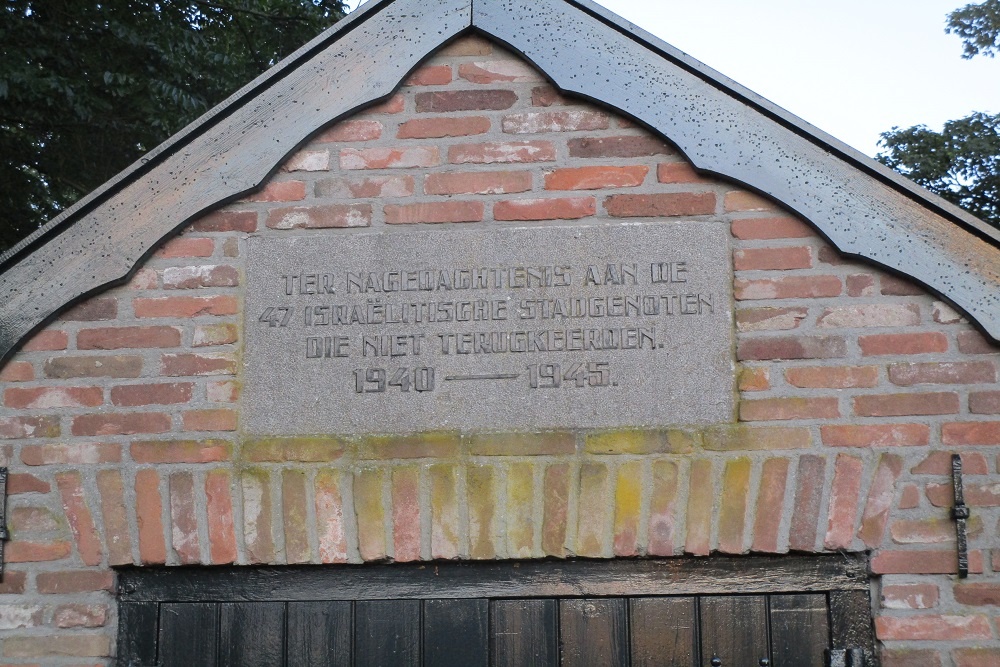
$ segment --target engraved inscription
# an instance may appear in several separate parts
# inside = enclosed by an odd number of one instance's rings
[[[396,433],[443,429],[477,431],[693,424],[729,420],[733,409],[731,283],[726,232],[721,226],[688,223],[359,234],[251,239],[248,270],[246,372],[247,430],[259,434]]]

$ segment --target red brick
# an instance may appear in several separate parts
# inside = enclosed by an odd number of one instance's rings
[[[799,458],[797,487],[792,514],[789,538],[789,545],[792,550],[810,552],[815,551],[820,509],[825,481],[826,459],[820,456],[804,455]]]
[[[858,340],[863,356],[890,355],[904,355],[938,353],[947,352],[948,348],[948,340],[945,335],[937,332],[926,332],[922,333],[902,334],[889,334],[861,336]]]
[[[859,388],[870,388],[878,385],[878,368],[874,366],[841,367],[837,366],[815,366],[809,367],[788,368],[785,372],[786,381],[791,385],[802,388],[829,388],[836,389]]]
[[[954,661],[955,667],[996,667],[1000,662],[1000,649],[994,648],[968,647],[953,649],[952,656]]]
[[[133,564],[130,529],[127,514],[129,507],[125,500],[123,482],[120,471],[115,469],[105,469],[97,472],[97,483],[101,500],[101,511],[104,523],[104,529],[108,551],[108,564],[112,566]]]
[[[483,134],[489,131],[491,127],[491,122],[487,117],[471,116],[469,117],[456,117],[420,118],[404,122],[399,128],[397,137],[401,139],[418,139],[471,136]]]
[[[928,446],[930,439],[930,428],[923,424],[879,424],[877,425],[827,425],[821,426],[821,433],[823,444],[828,446],[845,447],[884,447],[907,446]]]
[[[237,413],[231,410],[223,409],[209,409],[205,410],[194,410],[183,413],[183,427],[185,431],[236,431],[238,424]]]
[[[741,339],[738,343],[737,357],[741,361],[755,361],[789,359],[812,359],[841,358],[847,355],[845,339],[834,336],[790,336],[784,337]]]
[[[566,535],[568,526],[570,482],[571,476],[569,464],[562,463],[546,466],[543,481],[543,505],[542,550],[546,555],[560,558],[566,555]],[[667,491],[659,482],[657,462],[653,464],[653,494],[661,501],[651,500],[650,514],[652,523],[665,502],[673,503],[674,493],[667,496]],[[650,527],[650,552],[654,554],[654,528]],[[481,556],[489,556],[489,549],[482,548],[477,551]],[[489,525],[481,525],[481,533],[489,532]],[[468,490],[472,493],[472,484],[467,484]],[[490,539],[485,534],[482,541],[486,542]]]
[[[738,554],[743,552],[744,535],[746,528],[746,514],[749,498],[752,464],[749,458],[728,459],[723,475],[722,493],[718,521],[718,550],[723,553]]]
[[[763,307],[761,308],[744,308],[737,310],[736,315],[737,331],[745,332],[791,330],[799,327],[802,322],[808,315],[808,308],[785,308]]]
[[[59,417],[54,416],[47,416],[43,417],[0,417],[0,439],[47,438],[59,437],[60,433]]]
[[[166,242],[156,252],[154,256],[161,259],[184,258],[199,258],[210,257],[214,254],[215,242],[213,238],[195,237],[179,237]]]
[[[3,395],[5,407],[17,409],[41,409],[87,407],[95,407],[103,404],[103,390],[98,387],[46,387],[24,388],[13,387],[5,390]]]
[[[406,108],[406,98],[401,94],[397,93],[380,103],[365,110],[365,115],[384,114],[395,114],[402,113]],[[348,123],[353,121],[344,121]]]
[[[871,562],[871,569],[873,574],[955,574],[958,570],[957,550],[904,550],[896,551],[880,550]],[[983,563],[982,552],[974,550],[970,552],[969,557],[970,573],[979,573],[983,572]]]
[[[918,464],[911,469],[912,474],[925,475],[933,475],[952,476],[952,452],[936,451],[931,453]],[[989,474],[989,465],[985,456],[977,452],[963,452],[961,456],[963,463],[963,471],[965,475],[984,475]]]
[[[393,470],[391,480],[394,560],[398,562],[409,562],[419,560],[421,551],[419,468],[407,467]]]
[[[53,624],[59,628],[91,628],[102,627],[106,625],[108,616],[108,607],[100,604],[64,604],[56,607],[53,614]]]
[[[941,324],[949,324],[966,323],[968,322],[959,311],[956,310],[946,303],[939,301],[934,301],[932,307],[932,317],[935,322]]]
[[[66,321],[99,321],[112,320],[116,318],[118,314],[118,300],[113,297],[100,297],[86,300],[61,315],[61,320]]]
[[[383,124],[374,120],[356,120],[341,121],[322,133],[314,140],[319,143],[338,142],[356,142],[377,140],[382,136]],[[397,103],[402,112],[401,96]],[[369,112],[378,112],[373,107]],[[386,111],[390,113],[397,113],[394,111]]]
[[[330,152],[327,150],[302,150],[295,154],[282,166],[282,170],[286,172],[292,172],[303,171],[308,172],[329,171],[330,167]]]
[[[500,60],[483,62],[463,63],[459,66],[459,76],[473,83],[480,84],[489,84],[511,82],[532,82],[545,80],[541,74],[527,63],[519,60]]]
[[[691,462],[687,515],[687,531],[684,549],[686,553],[697,555],[708,555],[711,548],[711,539],[714,498],[714,490],[712,480],[712,461],[704,459],[698,459]]]
[[[903,585],[883,585],[881,592],[881,607],[888,609],[926,609],[936,607],[939,600],[939,588],[933,584],[905,584]]]
[[[282,202],[299,201],[305,198],[306,191],[304,181],[273,181],[269,182],[260,190],[245,197],[243,201],[254,202]]]
[[[60,379],[91,377],[136,378],[142,373],[143,361],[140,356],[82,356],[78,357],[66,356],[49,358],[44,365],[44,372],[46,377]]]
[[[238,328],[236,324],[230,323],[220,323],[216,324],[211,324],[195,325],[192,341],[192,347],[202,347],[224,345],[237,342],[238,338]]]
[[[969,397],[969,412],[975,414],[989,414],[991,415],[1000,414],[1000,391],[983,391],[981,392],[970,392]]]
[[[20,506],[10,509],[7,517],[10,530],[20,539],[23,533],[38,533],[59,530],[61,526],[54,513],[45,507],[29,506]]]
[[[569,157],[582,158],[623,158],[673,154],[674,152],[664,141],[652,136],[631,136],[575,138],[568,141]]]
[[[966,482],[964,488],[964,496],[966,503],[974,507],[1000,507],[1000,484],[971,484]],[[949,482],[944,484],[927,484],[925,492],[932,505],[939,507],[951,507],[954,503],[953,483]]]
[[[657,179],[659,183],[711,183],[712,181],[704,177],[698,172],[687,162],[660,163],[657,168]]]
[[[239,303],[237,297],[228,295],[193,297],[181,296],[158,298],[136,298],[132,304],[137,318],[157,318],[161,317],[182,318],[190,318],[207,315],[218,316],[239,314]]]
[[[832,483],[826,535],[824,539],[824,547],[833,550],[850,548],[854,537],[854,526],[858,511],[858,500],[863,470],[863,463],[860,459],[840,453],[836,459],[834,478]]]
[[[78,554],[85,565],[92,566],[101,565],[103,554],[101,540],[94,523],[90,509],[85,498],[82,479],[78,472],[56,474],[56,482],[60,492],[66,517],[77,544]]]
[[[111,391],[111,402],[117,406],[134,406],[179,404],[189,402],[192,396],[194,385],[190,383],[165,383],[159,384],[126,385],[113,387]]]
[[[609,117],[604,113],[587,110],[574,110],[531,112],[505,116],[502,120],[502,132],[512,134],[528,134],[601,130],[609,128]]]
[[[267,227],[280,230],[301,229],[347,228],[371,226],[372,208],[370,204],[345,204],[342,205],[308,206],[274,209],[269,211],[266,223]]]
[[[420,67],[409,76],[403,84],[407,86],[419,86],[442,85],[449,84],[452,80],[452,69],[450,65],[432,65]]]
[[[200,266],[177,267],[169,267],[163,270],[163,289],[195,289],[207,287],[232,287],[240,285],[239,272],[235,267],[228,265],[198,265]]]
[[[386,224],[449,223],[474,222],[482,222],[485,212],[484,202],[458,201],[440,201],[435,202],[400,205],[386,205],[384,209]]]
[[[735,299],[740,300],[746,300],[835,297],[842,293],[842,286],[840,278],[836,276],[821,276],[790,276],[778,278],[758,279],[736,279],[735,284]]]
[[[15,595],[25,593],[26,573],[9,569],[5,569],[2,581],[0,581],[0,595]],[[40,576],[45,573],[39,573]]]
[[[410,175],[380,175],[357,179],[330,179],[319,181],[316,185],[315,192],[317,197],[356,198],[404,197],[414,195],[414,178]]]
[[[0,370],[0,382],[20,382],[29,381],[34,379],[34,372],[33,367],[30,362],[10,361]]]
[[[49,493],[51,489],[49,483],[31,474],[25,473],[11,473],[8,478],[7,491],[9,495],[14,495],[30,493]]]
[[[130,452],[134,461],[141,464],[201,463],[229,461],[232,445],[228,441],[220,440],[163,440],[161,441],[136,441],[131,444]]]
[[[241,384],[236,381],[211,381],[206,384],[206,401],[217,403],[234,403],[239,400],[241,392]]]
[[[257,213],[253,211],[234,211],[223,210],[210,213],[197,220],[191,227],[196,232],[233,232],[252,233],[257,231]],[[189,241],[210,242],[204,246],[211,250],[206,254],[199,254],[193,256],[211,256],[212,239],[177,239]]]
[[[881,417],[956,414],[960,411],[958,394],[949,392],[941,393],[923,393],[868,395],[855,397],[853,401],[854,413],[859,416]]]
[[[881,652],[882,662],[882,667],[942,667],[941,658],[937,650],[927,649],[895,648],[883,648]]]
[[[702,434],[703,439],[702,448],[708,451],[740,452],[745,451],[801,449],[811,446],[811,434],[808,428],[773,426],[753,426],[746,424],[735,424],[705,429]]]
[[[284,531],[285,549],[285,562],[289,564],[300,564],[310,562],[312,557],[309,544],[307,523],[308,517],[306,491],[306,471],[287,469],[282,471],[281,479],[282,522]]]
[[[592,197],[578,197],[576,198],[506,200],[498,202],[494,205],[494,219],[502,221],[522,221],[578,219],[591,216],[596,214],[596,200]]]
[[[987,640],[994,638],[987,616],[971,615],[923,615],[910,617],[897,617],[883,616],[875,618],[876,636],[883,641],[912,641],[917,640],[936,641]]]
[[[151,326],[149,327],[129,327],[86,329],[79,331],[77,335],[77,347],[81,350],[110,350],[126,348],[163,348],[176,347],[181,344],[181,329],[177,327],[165,326]]]
[[[957,339],[959,351],[965,354],[995,354],[1000,353],[1000,345],[986,339],[983,335],[976,331],[963,331],[958,334]]]
[[[108,570],[60,570],[49,572],[39,572],[36,577],[36,589],[43,594],[71,594],[98,591],[114,591],[115,572]],[[9,574],[5,572],[5,580]]]
[[[270,475],[264,470],[248,470],[242,474],[243,504],[243,531],[246,543],[247,557],[250,563],[271,563],[276,559],[272,533],[272,504],[270,488]]]
[[[816,236],[814,230],[805,223],[795,218],[787,217],[778,217],[776,218],[760,218],[738,219],[733,221],[731,229],[732,235],[741,240],[766,240],[790,238],[808,238]]]
[[[725,194],[725,212],[768,211],[780,211],[780,205],[763,196],[744,191],[732,191]]]
[[[476,194],[503,194],[524,192],[532,189],[532,176],[530,172],[459,172],[435,173],[427,175],[424,182],[424,192],[429,195]]]
[[[144,564],[164,564],[166,560],[166,551],[162,519],[162,502],[159,487],[159,476],[156,470],[150,469],[142,469],[137,472],[135,480],[136,506],[136,512],[139,537],[140,562]]]
[[[460,111],[505,110],[511,108],[518,100],[517,94],[512,90],[495,89],[497,90],[462,90],[418,93],[415,98],[417,112],[431,112],[444,113]]]
[[[812,268],[812,249],[805,246],[792,247],[741,249],[734,251],[734,266],[736,271],[767,270],[782,270],[805,269]]]
[[[187,471],[170,474],[168,484],[170,512],[171,542],[175,554],[182,564],[196,564],[200,562],[200,549],[199,545],[195,495],[193,475]]]
[[[642,165],[633,166],[597,166],[559,169],[545,174],[545,190],[592,190],[606,188],[613,188],[634,187],[642,184],[650,168]]]
[[[809,398],[795,397],[793,398],[773,398],[746,400],[740,401],[740,421],[758,421],[808,419],[828,419],[835,418],[840,416],[837,397],[825,397]]]
[[[961,604],[975,606],[1000,606],[1000,584],[994,583],[961,583],[953,586],[953,593],[957,602]]]
[[[237,558],[231,491],[231,482],[230,473],[225,470],[213,470],[206,474],[205,483],[205,490],[207,501],[208,531],[210,558],[213,564],[225,564],[234,563]]]
[[[716,205],[716,195],[712,193],[663,193],[659,194],[639,195],[628,194],[614,195],[606,198],[604,203],[609,215],[613,217],[669,217],[707,215],[714,213]]]
[[[956,543],[956,529],[954,521],[949,518],[934,518],[930,519],[902,519],[893,521],[889,531],[895,544],[913,544],[926,545],[938,543]],[[967,525],[969,538],[974,539],[983,533],[983,525],[980,517],[976,516],[970,519]]]
[[[779,540],[789,467],[789,459],[778,458],[766,460],[763,465],[756,507],[756,513],[751,550],[755,552],[776,553],[781,551]]]
[[[71,444],[51,444],[32,446],[26,445],[21,447],[21,458],[24,464],[32,466],[57,465],[93,465],[107,463],[116,463],[121,461],[121,446],[117,444],[99,443],[75,443]]]
[[[738,391],[766,391],[771,388],[769,368],[744,368],[739,372],[738,379]]]
[[[33,335],[25,342],[21,348],[24,352],[41,351],[52,351],[65,350],[68,345],[68,336],[65,331],[57,330],[42,330]]]
[[[531,105],[537,107],[550,107],[556,105],[564,105],[570,103],[568,99],[559,94],[557,90],[551,86],[546,85],[536,87],[532,89]]]
[[[884,454],[880,458],[868,495],[860,527],[857,536],[869,547],[875,548],[882,543],[886,524],[895,494],[896,483],[902,471],[903,465],[902,457],[891,454]]]
[[[848,297],[864,297],[874,295],[875,277],[870,274],[853,274],[847,276],[846,281]]]
[[[980,362],[937,362],[894,364],[889,366],[888,371],[889,380],[898,386],[911,386],[919,384],[961,384],[992,383],[996,382],[996,367],[992,361]]]
[[[340,165],[343,170],[350,170],[400,168],[421,168],[437,166],[441,161],[440,151],[434,146],[414,146],[395,148],[372,148],[362,149],[344,148],[340,154]]]
[[[161,433],[169,431],[173,425],[170,415],[162,413],[152,413],[109,413],[82,415],[73,418],[72,425],[72,434],[78,436],[129,435],[143,433]]]
[[[5,545],[4,553],[5,563],[42,562],[59,560],[69,557],[72,552],[72,545],[66,541],[60,541],[47,543],[12,540]]]
[[[1000,422],[954,422],[942,424],[942,444],[947,446],[960,445],[1000,445]]]
[[[881,280],[881,294],[889,296],[918,296],[923,295],[927,292],[922,288],[914,283],[909,279],[906,279],[889,275],[882,275]]]
[[[343,563],[348,561],[343,499],[340,489],[340,471],[333,468],[323,468],[317,472],[314,484],[314,491],[320,560],[324,563]]]
[[[453,164],[494,164],[548,162],[556,160],[555,147],[550,141],[513,141],[511,142],[497,142],[477,144],[460,144],[448,147],[448,161]]]
[[[178,354],[174,355],[163,355],[161,362],[161,373],[167,377],[190,376],[234,375],[236,371],[236,361],[231,355],[223,354]]]

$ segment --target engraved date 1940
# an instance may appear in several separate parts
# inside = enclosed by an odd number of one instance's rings
[[[565,365],[554,363],[540,363],[527,366],[528,387],[532,389],[549,389],[618,386],[612,380],[608,362],[581,362]],[[354,392],[360,394],[383,393],[395,389],[405,393],[412,391],[420,393],[433,391],[435,387],[435,367],[403,367],[394,369],[377,368],[359,369],[354,370]],[[523,377],[524,373],[445,376],[444,381],[503,381],[516,380]]]

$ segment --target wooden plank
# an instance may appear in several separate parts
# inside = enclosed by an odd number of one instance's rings
[[[285,602],[255,602],[251,603],[220,603],[220,632],[219,665],[233,667],[278,667],[284,663]]]
[[[141,603],[121,603],[118,609],[118,635],[117,664],[123,667],[134,665],[151,665],[156,664],[159,604],[152,602],[143,602]]]
[[[769,596],[771,641],[773,664],[777,667],[791,666],[800,667],[824,667],[824,650],[830,646],[829,614],[826,594],[781,594]]]
[[[875,650],[875,638],[872,619],[872,608],[868,591],[831,591],[829,595],[831,640],[833,648],[847,648],[858,647],[864,649],[866,666],[876,667],[880,664],[878,654]]]
[[[630,600],[630,626],[632,667],[698,667],[698,629],[695,597],[663,597],[658,598],[634,598]]]
[[[322,49],[318,45],[292,68],[252,89],[184,141],[158,155],[153,169],[139,169],[107,193],[106,197],[56,229],[44,244],[0,274],[0,359],[1,363],[31,331],[75,301],[122,282],[154,246],[200,215],[259,187],[277,166],[325,126],[388,97],[420,62],[439,46],[471,27],[470,0],[393,0],[370,12]]]
[[[421,602],[416,600],[376,600],[356,602],[355,610],[355,667],[418,667],[420,663],[421,647]]]
[[[219,634],[218,616],[219,612],[218,603],[163,603],[160,607],[159,636],[159,661],[150,664],[157,664],[163,667],[213,667],[217,665]]]
[[[297,667],[353,667],[353,604],[348,601],[320,601],[316,602],[289,602],[287,608],[286,665]]]
[[[561,663],[564,667],[626,667],[629,663],[629,645],[627,611],[627,600],[623,598],[585,599],[562,599],[559,604],[559,622],[560,644],[562,648]]]
[[[497,600],[492,602],[491,627],[493,657],[492,664],[496,667],[543,667],[559,665],[558,601],[550,599],[521,599],[517,600]]]
[[[765,596],[706,596],[699,599],[700,613],[700,639],[702,658],[704,664],[717,655],[724,667],[732,666],[757,665],[762,658],[769,658],[767,622],[767,602]]]
[[[220,600],[240,601],[271,600],[279,590],[281,600],[421,599],[503,597],[601,597],[743,593],[822,592],[833,590],[868,590],[867,559],[863,556],[804,556],[679,558],[601,562],[583,561],[506,563],[502,562],[439,563],[432,569],[420,564],[339,566],[334,577],[326,567],[239,567],[183,570],[129,571],[122,599],[130,601],[153,601],[167,599],[179,601]]]
[[[566,0],[498,0],[473,3],[473,25],[526,57],[560,89],[605,104],[655,130],[675,144],[698,169],[724,177],[772,197],[811,222],[839,249],[902,273],[948,297],[995,337],[1000,340],[1000,293],[994,288],[1000,281],[1000,235],[985,224],[938,197],[906,183],[899,175],[824,135],[797,118],[779,112],[756,96],[750,97],[729,80],[690,59],[678,59],[676,50],[659,48],[623,25],[625,21],[595,20],[598,10],[586,11]]]
[[[423,667],[489,667],[489,601],[485,599],[468,599],[462,600],[447,599],[443,600],[426,600],[423,604]]]

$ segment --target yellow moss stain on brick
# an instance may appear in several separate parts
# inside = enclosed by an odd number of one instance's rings
[[[510,466],[507,477],[507,538],[509,555],[518,558],[530,558],[533,552],[534,530],[534,466],[529,463],[519,463]]]

